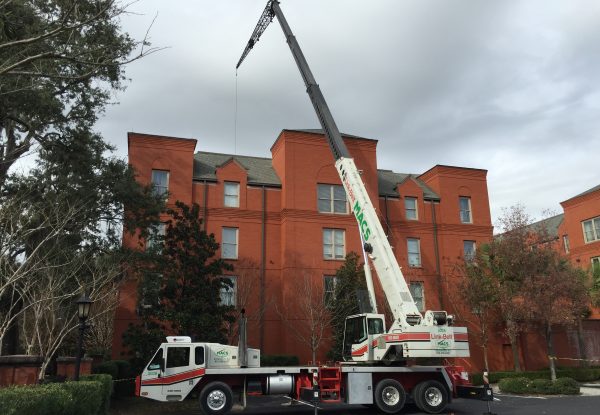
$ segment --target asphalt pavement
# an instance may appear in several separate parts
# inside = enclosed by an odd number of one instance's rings
[[[491,412],[498,415],[596,415],[600,414],[600,395],[584,393],[584,396],[560,396],[552,397],[530,396],[519,396],[496,394],[496,400],[491,405]],[[129,398],[124,400],[117,400],[111,409],[111,415],[200,415],[198,401],[189,399],[183,402],[169,403],[156,402],[141,398]],[[236,406],[230,414],[239,415],[277,414],[286,415],[314,415],[314,408],[301,403],[290,404],[289,398],[274,396],[248,397],[248,407],[244,410]],[[448,405],[445,415],[481,415],[487,413],[487,403],[473,400],[458,399]],[[376,410],[360,405],[327,404],[319,406],[318,415],[357,415],[378,414]],[[415,405],[407,404],[401,413],[407,415],[419,415],[424,414]]]

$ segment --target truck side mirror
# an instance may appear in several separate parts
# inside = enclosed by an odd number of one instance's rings
[[[165,366],[165,361],[164,357],[161,357],[160,360],[159,365],[160,363],[160,371],[163,372],[164,372]]]

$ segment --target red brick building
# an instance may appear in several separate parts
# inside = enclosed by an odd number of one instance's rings
[[[594,269],[600,269],[600,186],[596,186],[565,201],[561,202],[563,213],[535,223],[531,226],[543,226],[554,248],[570,260],[573,265],[590,272]],[[577,365],[578,361],[569,359],[581,357],[581,348],[585,348],[585,354],[588,359],[600,360],[600,309],[591,307],[589,317],[582,321],[581,330],[579,334],[575,328],[558,328],[554,341],[557,356],[568,358],[563,360],[559,360],[559,365]],[[544,351],[535,347],[527,347],[527,344],[534,345],[538,342],[543,342],[542,336],[535,333],[529,333],[526,339],[520,345],[526,349],[521,359],[527,369],[535,369],[547,366],[547,361]]]
[[[305,293],[298,285],[299,280],[308,279],[324,293],[333,289],[332,277],[343,262],[344,255],[352,251],[361,253],[357,224],[347,205],[331,152],[320,130],[282,130],[271,148],[272,159],[203,152],[201,140],[195,153],[196,140],[132,133],[128,134],[129,163],[136,169],[140,183],[152,182],[169,192],[169,205],[178,200],[199,205],[206,229],[221,243],[220,255],[231,261],[235,268],[231,276],[235,282],[235,293],[223,293],[223,299],[247,308],[250,318],[249,343],[266,354],[296,354],[303,363],[310,359],[310,350],[293,335],[307,323],[294,307]],[[492,232],[486,176],[487,170],[437,165],[421,174],[409,174],[377,169],[377,140],[345,135],[344,140],[359,169],[363,171],[363,179],[415,298],[422,309],[452,309],[448,287],[454,267],[479,244],[490,240]],[[118,356],[121,350],[121,336],[128,324],[136,321],[137,290],[135,281],[128,281],[122,290],[116,316],[113,355]],[[329,346],[325,344],[319,351],[318,358],[324,361]],[[479,348],[472,344],[471,350],[476,361],[480,361]],[[139,242],[126,236],[124,243],[131,246]],[[292,317],[282,322],[282,314]]]

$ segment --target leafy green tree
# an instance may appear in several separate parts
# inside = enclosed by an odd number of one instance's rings
[[[340,268],[336,271],[335,280],[335,293],[329,304],[332,315],[331,319],[332,323],[332,337],[333,339],[332,348],[328,353],[328,357],[336,361],[342,361],[344,331],[345,319],[349,316],[360,312],[358,294],[361,291],[366,290],[366,283],[363,266],[358,255],[351,251],[346,257],[344,262]]]
[[[13,0],[0,2],[0,186],[5,182],[9,169],[18,158],[30,151],[37,141],[44,149],[63,135],[66,129],[89,129],[111,99],[111,92],[124,88],[125,75],[124,65],[155,51],[145,39],[137,41],[121,31],[120,18],[126,13],[127,4],[114,0]],[[139,46],[139,53],[132,53]]]
[[[203,230],[198,205],[194,204],[190,207],[183,202],[177,201],[174,208],[166,210],[171,219],[167,223],[164,237],[157,236],[152,249],[156,257],[155,261],[148,263],[142,274],[138,303],[143,325],[151,324],[154,330],[189,336],[198,341],[225,343],[226,339],[225,323],[233,323],[233,306],[223,305],[220,298],[221,289],[230,286],[231,282],[225,278],[221,278],[226,271],[230,271],[234,268],[222,259],[214,257],[219,246],[212,234],[208,234]],[[124,337],[125,345],[131,348],[136,344],[135,336],[141,333],[138,328],[131,327]],[[153,325],[158,322],[158,326]]]
[[[75,300],[84,290],[95,299],[116,298],[115,293],[122,278],[121,265],[138,254],[121,248],[123,225],[130,231],[139,227],[148,228],[158,223],[158,215],[164,205],[161,199],[152,195],[151,189],[138,184],[131,168],[123,161],[110,157],[111,148],[98,136],[86,130],[70,130],[41,151],[36,166],[26,175],[12,175],[1,192],[0,225],[2,229],[0,265],[0,301],[10,303],[10,313],[0,315],[0,343],[7,330],[16,319],[21,317],[27,330],[23,335],[29,353],[38,353],[49,359],[75,327],[67,323],[66,317],[74,315],[72,308]],[[108,313],[114,310],[114,302],[99,312]],[[131,213],[125,214],[125,206],[132,206]],[[29,335],[35,332],[37,339]]]

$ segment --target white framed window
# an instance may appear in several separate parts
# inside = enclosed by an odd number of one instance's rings
[[[424,305],[425,304],[424,299],[424,282],[409,282],[409,289],[412,297],[418,309],[422,312],[425,310]]]
[[[463,242],[463,251],[464,259],[467,261],[471,261],[475,258],[476,246],[476,241],[466,240],[464,241]]]
[[[155,195],[167,197],[169,186],[169,171],[161,170],[152,170],[152,176],[151,180],[152,186],[152,190]]]
[[[343,260],[345,257],[345,230],[341,229],[323,229],[323,253],[324,259],[328,259]]]
[[[586,243],[592,242],[600,239],[600,217],[596,217],[582,222],[584,237]]]
[[[146,241],[146,250],[155,249],[160,252],[161,248],[164,243],[164,237],[166,233],[166,223],[159,223],[156,228],[151,228],[149,231],[148,237]]]
[[[592,272],[595,273],[600,272],[600,257],[593,257],[592,259],[591,257],[592,268]]]
[[[237,303],[237,276],[222,276],[221,279],[230,281],[232,285],[222,284],[220,291],[220,299],[221,305],[230,306],[236,307]]]
[[[461,223],[472,223],[471,201],[470,197],[461,196],[459,197],[460,219]]]
[[[239,232],[238,228],[224,227],[222,229],[221,256],[224,259],[238,259],[238,236]]]
[[[563,244],[565,252],[566,253],[568,254],[570,251],[570,246],[569,239],[568,235],[563,235]]]
[[[235,207],[235,208],[239,207],[239,198],[240,184],[236,182],[224,182],[224,206],[227,207]]]
[[[321,213],[327,213],[348,214],[348,205],[345,191],[342,185],[319,184],[317,185],[318,211]]]
[[[407,242],[408,262],[410,267],[421,267],[420,239],[415,238],[407,238]]]
[[[405,204],[405,215],[407,220],[418,220],[417,202],[417,198],[415,197],[406,197],[404,198]]]
[[[332,304],[332,303],[335,298],[335,290],[337,283],[337,277],[334,275],[324,275],[324,304],[328,306]]]

